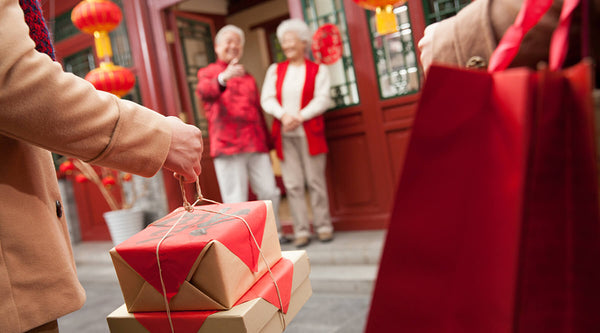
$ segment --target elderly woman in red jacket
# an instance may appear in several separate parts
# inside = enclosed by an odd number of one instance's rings
[[[333,105],[329,94],[330,82],[328,70],[324,65],[319,65],[305,58],[305,52],[312,36],[308,27],[302,20],[292,19],[281,22],[277,30],[277,35],[287,60],[269,67],[262,87],[261,102],[264,111],[274,116],[274,120],[272,134],[274,138],[278,157],[281,161],[281,169],[283,181],[290,204],[290,209],[294,223],[295,245],[299,247],[308,245],[310,241],[310,229],[305,198],[305,186],[308,186],[314,220],[313,224],[319,240],[328,241],[333,240],[333,234],[325,176],[327,146],[324,130],[324,112]]]

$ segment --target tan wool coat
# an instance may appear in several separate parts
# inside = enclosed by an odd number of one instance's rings
[[[133,103],[119,99],[110,94],[96,91],[88,82],[62,70],[60,64],[54,62],[46,55],[35,51],[18,0],[0,0],[0,289],[0,332],[7,333],[22,332],[56,319],[80,308],[85,300],[84,290],[78,281],[64,215],[60,216],[57,207],[61,202],[56,176],[50,151],[145,176],[151,176],[159,171],[167,155],[172,134],[162,115]]]
[[[514,21],[521,7],[523,0],[475,0],[463,9],[456,15],[440,22],[436,28],[432,41],[432,54],[434,63],[452,64],[461,66],[465,66],[472,57],[481,57],[486,64],[504,33]],[[524,66],[535,68],[540,61],[547,61],[549,52],[549,46],[552,34],[557,24],[563,1],[555,0],[551,8],[524,38],[519,52],[511,64],[511,67]],[[600,0],[590,0],[590,15],[592,19],[589,33],[594,41],[589,43],[596,60],[600,51],[600,26],[596,23],[600,16]],[[579,51],[581,47],[580,30],[581,16],[578,12],[573,19],[570,31],[570,53],[565,65],[571,65],[580,60]]]

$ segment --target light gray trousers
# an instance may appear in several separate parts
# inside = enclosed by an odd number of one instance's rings
[[[308,187],[310,198],[310,203],[314,219],[313,224],[314,228],[317,233],[328,232],[333,232],[329,208],[329,202],[325,175],[326,161],[326,154],[310,155],[306,138],[293,136],[282,136],[282,143],[284,160],[280,162],[283,181],[285,188],[294,224],[294,229],[295,237],[305,237],[310,236],[310,226],[305,194],[305,186]]]

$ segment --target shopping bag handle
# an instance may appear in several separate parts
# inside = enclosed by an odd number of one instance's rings
[[[518,51],[525,34],[534,26],[538,23],[542,16],[548,11],[552,4],[553,0],[524,0],[524,1],[515,21],[506,31],[497,47],[490,58],[488,72],[493,73],[506,69],[515,57]],[[573,13],[582,0],[564,0],[560,16],[559,22],[554,32],[551,40],[549,58],[549,66],[550,70],[557,70],[561,68],[565,60],[568,46],[568,38],[569,30]]]

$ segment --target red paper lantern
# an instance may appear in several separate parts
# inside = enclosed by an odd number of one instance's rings
[[[75,181],[78,183],[85,183],[89,181],[87,177],[85,175],[81,174],[77,174],[75,178]]]
[[[400,5],[406,3],[406,0],[352,0],[357,4],[362,7],[369,10],[374,10],[376,13],[376,24],[378,33],[383,34],[387,34],[399,31],[397,30],[397,22],[395,14],[393,12],[393,8]]]
[[[322,63],[328,65],[333,64],[341,58],[342,54],[342,37],[336,25],[328,23],[323,25],[314,33],[311,47],[314,58],[317,63]]]
[[[76,27],[86,33],[94,35],[97,57],[103,61],[108,61],[112,55],[112,50],[108,33],[118,26],[122,19],[122,14],[120,8],[115,4],[110,1],[104,0],[84,0],[75,7],[72,12],[71,19]]]
[[[59,171],[68,175],[71,174],[75,167],[72,161],[68,160],[64,162],[59,166]]]
[[[109,189],[114,185],[116,184],[114,177],[113,177],[109,175],[109,176],[104,177],[101,181],[105,188]]]
[[[109,92],[121,97],[131,90],[135,83],[135,76],[126,68],[114,65],[111,61],[108,63],[101,63],[99,68],[97,68],[89,72],[85,77],[85,79],[92,83],[96,89]]]
[[[120,8],[115,4],[110,1],[104,0],[84,0],[77,5],[73,10],[71,15],[71,19],[77,28],[89,34],[94,34],[95,31],[110,31],[119,25],[122,19],[122,14]]]

